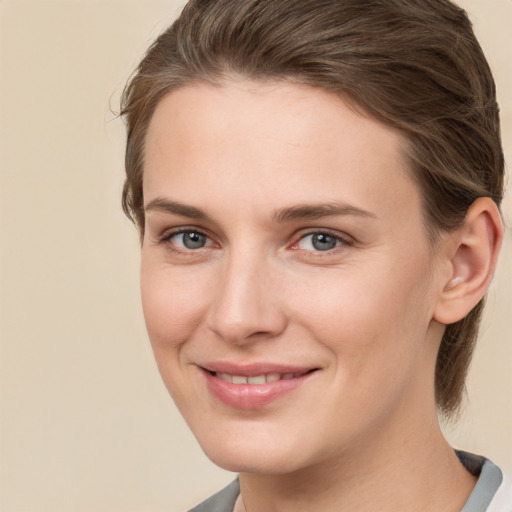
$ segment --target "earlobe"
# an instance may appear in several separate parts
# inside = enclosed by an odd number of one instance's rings
[[[455,245],[450,257],[451,273],[448,280],[442,287],[434,314],[434,319],[443,324],[451,324],[464,318],[485,294],[491,282],[496,266],[503,236],[503,227],[499,211],[495,203],[489,198],[483,197],[476,200],[468,210],[463,225],[453,234]]]

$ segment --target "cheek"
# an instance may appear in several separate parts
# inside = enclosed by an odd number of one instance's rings
[[[143,253],[141,265],[141,298],[146,326],[157,366],[162,379],[174,401],[184,416],[188,416],[187,410],[194,404],[189,395],[192,391],[189,383],[191,367],[186,364],[183,347],[192,338],[206,311],[208,298],[207,291],[208,281],[200,276],[198,272],[192,273],[157,262],[153,262],[150,257],[145,258]]]
[[[199,272],[188,272],[159,263],[153,263],[150,257],[145,258],[143,254],[141,266],[141,293],[144,316],[148,333],[157,359],[160,351],[172,351],[178,349],[190,336],[202,317],[207,305],[207,299],[208,279]]]
[[[350,269],[342,271],[335,269],[321,278],[315,276],[315,293],[307,286],[290,294],[295,300],[294,310],[308,312],[300,320],[304,327],[315,332],[315,337],[336,355],[339,364],[351,364],[354,371],[374,363],[381,367],[401,357],[408,352],[420,350],[421,344],[425,339],[430,320],[429,314],[430,308],[429,300],[428,265],[421,267],[417,263],[413,266],[405,264],[395,266],[383,264]]]
[[[353,272],[338,279],[326,279],[322,284],[322,300],[314,300],[311,293],[302,293],[302,302],[295,307],[309,314],[302,317],[301,327],[330,353],[329,383],[326,387],[329,391],[321,398],[325,405],[322,410],[333,411],[329,423],[339,425],[334,431],[328,427],[323,435],[335,446],[342,434],[351,438],[366,430],[368,425],[376,425],[408,397],[429,389],[430,381],[434,374],[435,354],[430,351],[427,336],[429,325],[428,308],[425,303],[426,279],[405,269],[402,274],[385,277],[384,267],[378,273],[382,275],[380,280],[374,275]]]

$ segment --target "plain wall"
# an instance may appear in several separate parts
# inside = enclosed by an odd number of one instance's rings
[[[120,203],[123,172],[124,126],[110,112],[110,103],[116,108],[121,88],[150,41],[170,22],[183,2],[108,0],[0,1],[0,488],[1,512],[74,512],[183,511],[231,479],[232,475],[213,466],[202,453],[168,397],[156,369],[143,324],[138,289],[139,246],[135,229],[121,214]],[[468,384],[469,401],[459,425],[446,431],[455,446],[487,455],[512,472],[512,345],[511,341],[512,287],[512,242],[509,230],[495,284],[491,289],[488,311]],[[512,162],[512,0],[466,0],[460,2],[470,13],[496,76],[502,111],[504,145],[508,161]],[[512,205],[510,192],[504,208],[505,219],[511,225]]]

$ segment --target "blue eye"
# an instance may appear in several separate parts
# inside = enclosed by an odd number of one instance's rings
[[[177,233],[171,235],[168,239],[174,245],[178,247],[190,250],[199,249],[207,246],[211,244],[211,240],[207,236],[202,233],[192,230],[184,231]]]
[[[330,234],[326,233],[313,233],[304,236],[299,240],[298,244],[298,248],[303,250],[314,251],[328,251],[333,249],[342,244],[343,242],[340,238]]]

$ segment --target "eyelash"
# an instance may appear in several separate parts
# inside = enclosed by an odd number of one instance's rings
[[[208,246],[204,246],[196,249],[178,248],[173,245],[171,239],[181,234],[193,233],[198,235],[203,236],[208,240],[213,241],[211,237],[202,230],[189,227],[184,227],[182,228],[176,229],[163,235],[157,242],[160,244],[167,244],[171,250],[177,252],[187,254],[197,252],[201,249],[210,247]]]
[[[351,246],[355,243],[349,238],[325,229],[317,229],[319,230],[309,231],[300,235],[292,244],[287,247],[292,250],[308,252],[312,257],[325,256],[329,255],[343,247]],[[204,237],[214,244],[215,243],[209,235],[200,229],[189,227],[183,227],[164,234],[157,242],[159,244],[167,244],[170,250],[182,254],[191,254],[199,252],[202,249],[207,249],[211,245],[206,245],[195,249],[191,248],[185,248],[177,247],[170,241],[175,237],[181,234],[193,233]],[[323,250],[317,250],[301,249],[297,246],[308,237],[312,237],[316,235],[318,236],[323,235],[332,238],[336,241],[336,246],[331,249]]]
[[[321,236],[325,236],[333,239],[336,243],[335,247],[326,250],[302,249],[303,250],[315,255],[316,256],[328,255],[331,254],[340,248],[344,246],[348,246],[353,245],[353,241],[348,238],[343,236],[338,233],[334,233],[328,230],[323,229],[319,229],[301,234],[297,241],[296,241],[289,247],[293,250],[301,250],[298,246],[301,242],[306,240],[308,237]],[[315,242],[311,242],[312,245]]]

